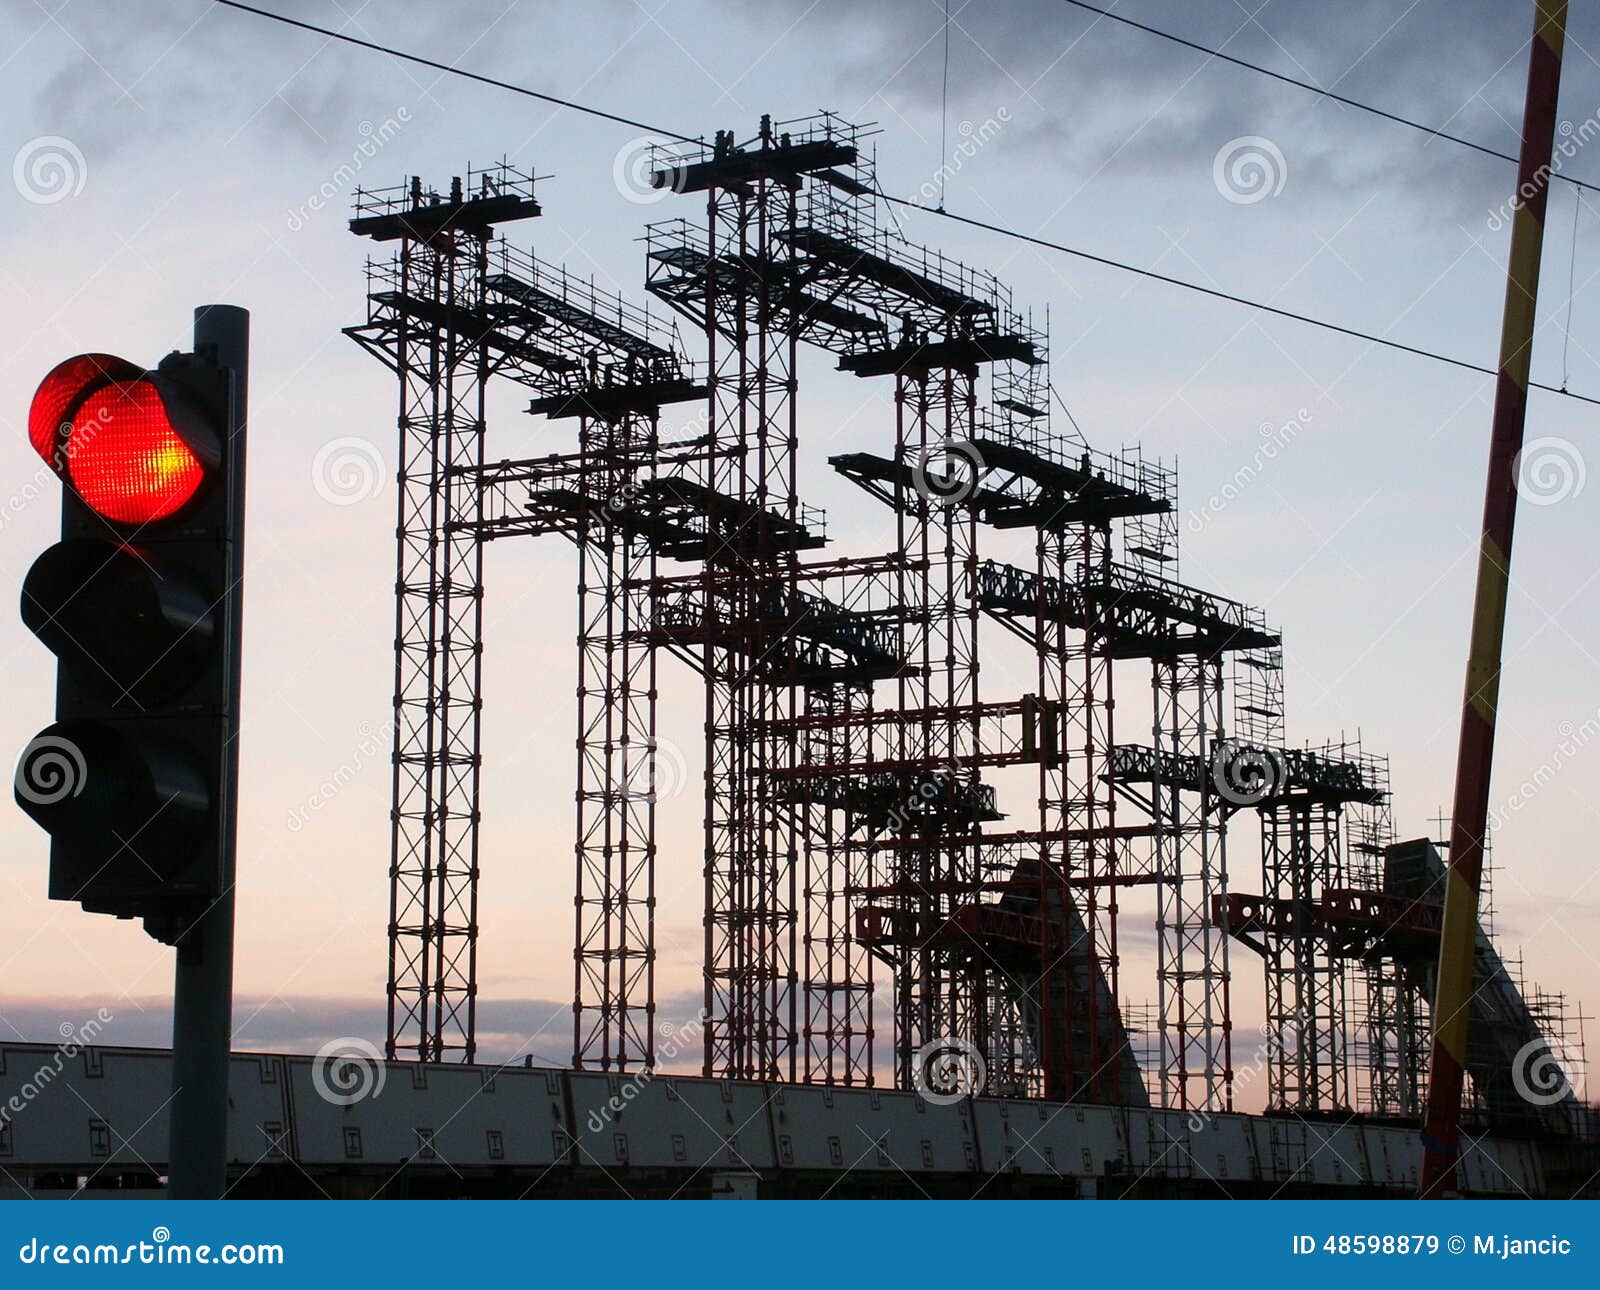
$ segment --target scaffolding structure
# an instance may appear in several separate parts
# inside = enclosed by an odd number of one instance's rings
[[[708,434],[697,484],[737,513],[737,526],[707,533],[696,619],[661,626],[681,644],[696,643],[706,695],[704,1069],[708,1075],[791,1080],[817,1065],[816,1034],[845,1036],[843,1070],[852,1077],[870,1058],[869,984],[839,931],[840,905],[834,873],[813,870],[805,811],[779,791],[801,750],[796,719],[803,710],[831,715],[849,696],[807,685],[816,656],[789,646],[799,618],[811,612],[800,596],[800,553],[824,545],[820,517],[802,508],[796,490],[796,328],[783,325],[807,307],[795,271],[798,195],[806,177],[854,161],[856,144],[824,123],[782,132],[764,117],[756,138],[741,146],[730,132],[719,132],[710,148],[693,145],[660,151],[654,182],[676,193],[702,195],[707,213],[703,226],[680,220],[651,227],[647,236],[647,289],[702,328],[709,359]],[[798,948],[803,883],[808,901],[806,950]],[[805,954],[820,979],[799,983]]]
[[[639,629],[636,588],[651,584],[656,558],[653,518],[664,451],[657,430],[660,406],[701,395],[689,362],[660,325],[619,298],[494,238],[494,225],[539,214],[530,176],[504,163],[453,181],[447,199],[414,178],[400,188],[357,193],[353,233],[401,245],[394,257],[369,261],[369,318],[346,332],[397,372],[401,388],[393,831],[388,1054],[427,1061],[474,1060],[475,1030],[482,626],[482,547],[498,537],[561,533],[578,547],[578,702],[573,1065],[622,1070],[653,1062],[656,655]],[[534,392],[529,412],[577,422],[577,453],[485,464],[483,390],[491,375],[512,380]]]
[[[466,528],[477,512],[475,473],[483,464],[485,386],[495,363],[496,325],[485,307],[484,285],[493,226],[540,215],[531,175],[503,164],[453,181],[447,195],[425,187],[417,177],[397,188],[357,192],[351,231],[398,249],[367,264],[368,321],[346,331],[398,377],[398,485],[393,774],[390,882],[387,1056],[471,1062],[475,1056],[482,582],[481,547]]]
[[[1219,1112],[1233,1109],[1231,946],[1244,945],[1264,963],[1268,1105],[1280,1113],[1415,1116],[1426,1088],[1426,1011],[1439,939],[1439,856],[1426,842],[1396,843],[1387,762],[1348,740],[1291,748],[1285,737],[1282,639],[1260,610],[1180,581],[1175,472],[1131,446],[1109,454],[1051,428],[1048,329],[1018,309],[1002,282],[884,226],[867,130],[827,114],[657,151],[653,182],[702,203],[704,214],[647,228],[645,288],[704,339],[703,367],[686,354],[675,326],[496,237],[494,227],[540,214],[529,176],[504,163],[433,192],[419,181],[357,196],[353,232],[396,248],[368,265],[368,319],[347,332],[398,376],[400,445],[388,1055],[427,1062],[475,1059],[483,544],[518,536],[562,536],[578,557],[572,1066],[625,1073],[654,1067],[659,670],[667,656],[697,673],[704,694],[704,1073],[727,1078],[873,1086],[879,1030],[890,1031],[895,1086],[919,1090],[953,1047],[979,1060],[990,1094]],[[835,473],[888,510],[894,536],[886,554],[840,558],[798,488],[800,347],[824,351],[842,371],[892,388],[893,435],[828,459]],[[1477,951],[1485,999],[1468,1072],[1489,1121],[1571,1126],[1570,1098],[1530,1115],[1513,1103],[1503,1065],[1517,1043],[1582,1052],[1561,997],[1526,990],[1483,933]],[[484,385],[497,377],[529,391],[528,412],[574,430],[567,451],[496,461],[485,457]],[[1155,905],[1156,1003],[1123,1004],[1122,898],[1147,887]],[[979,680],[994,626],[1030,651],[1030,692],[997,696]],[[1261,825],[1261,894],[1229,890],[1228,824],[1246,811]],[[1118,730],[1116,678],[1149,667],[1149,744]],[[704,405],[705,424],[671,442],[660,432],[663,407]],[[1037,784],[1034,802],[1000,802],[992,773],[1010,767]],[[984,550],[1004,535],[1026,556],[1007,564]]]

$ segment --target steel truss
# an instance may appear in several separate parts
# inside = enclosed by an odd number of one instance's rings
[[[1407,982],[1403,965],[1391,957],[1370,954],[1351,964],[1360,1000],[1352,1003],[1353,1024],[1364,1061],[1365,1085],[1362,1108],[1373,1114],[1409,1118],[1420,1116],[1424,1098],[1427,1053],[1426,1000]],[[1376,892],[1384,890],[1384,855],[1396,840],[1388,759],[1362,752],[1358,743],[1350,754],[1359,762],[1363,781],[1375,790],[1372,800],[1351,802],[1345,810],[1347,875],[1354,888]]]
[[[894,970],[896,1077],[900,1088],[916,1087],[922,1050],[964,1040],[988,1052],[988,1010],[970,946],[940,935],[960,909],[979,902],[983,872],[974,836],[993,809],[979,779],[980,723],[977,706],[977,607],[970,590],[977,577],[977,524],[975,512],[958,496],[973,468],[951,459],[952,445],[972,442],[976,412],[976,370],[945,367],[896,375],[896,459],[916,462],[915,481],[900,480],[895,504],[897,549],[908,562],[900,602],[919,611],[904,652],[913,665],[898,679],[898,711],[919,714],[897,724],[893,753],[900,801],[907,804],[894,831],[909,844],[895,855],[885,876],[887,907],[899,934],[885,949]]]
[[[401,188],[358,193],[352,232],[400,245],[392,260],[369,262],[369,321],[347,332],[396,371],[401,388],[393,821],[388,1054],[428,1061],[475,1060],[483,542],[512,534],[565,533],[579,548],[578,772],[576,826],[574,1064],[621,1070],[653,1063],[655,663],[633,588],[652,585],[655,532],[635,522],[634,498],[649,492],[665,459],[656,431],[660,405],[702,395],[684,358],[646,315],[493,238],[493,225],[538,214],[530,176],[503,165],[454,181],[447,199],[412,180]],[[484,383],[499,374],[535,390],[530,412],[579,420],[577,454],[484,466]]]
[[[874,856],[859,845],[860,817],[852,802],[837,811],[826,792],[814,794],[800,809],[805,812],[803,966],[804,997],[802,1078],[806,1081],[853,1086],[873,1084],[874,994],[871,956],[854,934],[855,893],[876,885]],[[852,680],[807,685],[804,727],[797,756],[798,767],[819,769],[830,782],[850,767],[873,762],[872,687]]]
[[[1226,837],[1221,800],[1209,776],[1194,786],[1159,777],[1151,787],[1155,805],[1157,868],[1162,878],[1157,888],[1158,996],[1162,1105],[1219,1112],[1232,1109],[1231,1010],[1227,931],[1212,921],[1212,900],[1226,891]],[[1154,739],[1158,755],[1206,759],[1224,736],[1221,658],[1215,654],[1173,655],[1153,659]]]
[[[1214,759],[1213,775],[1229,812],[1253,807],[1261,818],[1263,895],[1220,894],[1212,899],[1212,922],[1262,957],[1265,976],[1265,1026],[1269,1108],[1300,1113],[1334,1113],[1354,1108],[1358,1091],[1351,1076],[1349,1011],[1351,964],[1368,950],[1370,930],[1361,920],[1385,901],[1380,888],[1362,889],[1368,875],[1348,865],[1345,851],[1352,810],[1379,835],[1387,812],[1387,780],[1377,774],[1378,763],[1342,742],[1300,751],[1236,741]]]
[[[1292,916],[1264,935],[1269,1108],[1305,1112],[1348,1111],[1350,1104],[1345,962],[1332,955],[1313,924],[1313,913],[1324,891],[1343,885],[1342,803],[1314,797],[1290,797],[1262,809],[1264,895],[1292,910]]]
[[[1048,1001],[1040,1021],[1044,1097],[1084,1097],[1097,1102],[1121,1101],[1125,1042],[1107,1028],[1100,1013],[1107,1002],[1115,1009],[1119,974],[1117,932],[1120,843],[1116,833],[1116,799],[1109,768],[1114,736],[1113,668],[1108,636],[1093,617],[1080,632],[1069,630],[1066,620],[1051,613],[1042,595],[1037,609],[1039,696],[1045,713],[1059,712],[1060,757],[1040,749],[1040,908],[1048,911],[1047,924],[1064,919],[1073,900],[1059,879],[1065,876],[1083,877],[1081,928],[1065,929],[1071,949],[1062,963],[1048,945],[1041,945],[1041,962],[1051,967],[1039,984]],[[1108,575],[1113,554],[1110,524],[1087,522],[1059,532],[1040,529],[1037,544],[1038,584],[1093,585]],[[1054,733],[1058,724],[1051,718],[1046,727]]]
[[[393,259],[368,262],[368,322],[347,332],[399,377],[397,559],[387,1056],[429,1061],[474,1061],[478,898],[479,743],[482,587],[481,548],[461,526],[477,514],[476,472],[483,466],[484,386],[497,360],[487,340],[484,289],[493,224],[538,215],[530,177],[505,169],[468,174],[468,193],[456,179],[447,198],[413,180],[401,188],[357,195],[352,231],[380,242],[399,242]]]
[[[1119,881],[1111,789],[1100,772],[1110,750],[1110,652],[1104,643],[1067,645],[1057,606],[1038,603],[1030,629],[1006,623],[1036,644],[1042,692],[1014,705],[981,703],[977,695],[979,591],[978,526],[1038,527],[1061,565],[1088,541],[1108,568],[1112,520],[1171,507],[1125,484],[1126,464],[1066,456],[1037,425],[1048,401],[1042,336],[1016,315],[998,281],[878,229],[874,223],[870,166],[859,158],[806,188],[805,225],[786,236],[798,254],[780,268],[791,288],[778,317],[793,334],[836,354],[847,372],[896,378],[897,439],[891,459],[855,452],[832,460],[837,469],[895,511],[903,653],[894,707],[861,706],[867,753],[853,753],[849,778],[823,756],[800,766],[812,798],[820,785],[880,869],[858,893],[857,934],[894,972],[897,1081],[913,1087],[920,1055],[958,1044],[987,1057],[991,1087],[1019,1091],[1116,1086],[1128,1042],[1115,1005],[1115,898],[1102,889]],[[998,813],[980,770],[1020,761],[1041,764],[1040,826],[1001,835],[983,829]],[[697,268],[714,257],[678,251],[660,260]],[[980,414],[977,376],[991,371],[991,404]],[[1094,917],[1086,925],[1076,903],[1085,893]]]
[[[662,444],[658,430],[661,405],[702,398],[705,391],[674,342],[649,316],[553,267],[502,245],[490,287],[506,306],[534,311],[540,321],[537,347],[519,374],[534,393],[529,412],[578,422],[578,452],[529,462],[503,462],[479,472],[479,538],[489,540],[516,534],[561,533],[574,541],[578,556],[577,772],[575,824],[573,1067],[621,1071],[655,1065],[655,921],[656,809],[658,793],[656,590],[658,559],[702,513],[674,493],[661,470],[697,460],[700,442]]]
[[[632,1066],[653,1067],[655,1059],[654,937],[657,776],[657,654],[646,638],[654,604],[649,592],[656,574],[656,554],[644,535],[612,524],[610,515],[656,474],[658,427],[654,411],[580,420],[578,488],[583,497],[604,500],[600,508],[586,507],[576,516],[578,619],[576,857],[574,972],[574,1067],[626,1071]]]
[[[708,530],[702,565],[700,669],[705,685],[705,844],[704,1070],[707,1075],[793,1080],[800,1069],[802,1005],[810,1025],[816,992],[799,987],[800,882],[827,906],[834,902],[832,874],[819,884],[801,855],[812,835],[800,813],[776,788],[799,753],[795,736],[782,730],[802,709],[802,675],[771,612],[798,605],[798,551],[821,542],[804,521],[795,486],[796,411],[794,403],[796,335],[777,320],[799,311],[794,234],[802,176],[853,159],[855,149],[826,135],[793,139],[764,118],[758,136],[745,148],[720,132],[712,149],[662,154],[660,186],[706,195],[706,225],[697,231],[680,222],[650,231],[648,288],[704,327],[710,367],[707,444],[697,481],[709,494],[735,502],[749,517],[735,533]],[[813,957],[840,944],[826,932],[810,944]],[[845,1005],[842,1025],[856,1032],[855,1007]]]

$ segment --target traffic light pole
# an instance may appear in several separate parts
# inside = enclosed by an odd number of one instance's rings
[[[169,1196],[174,1199],[218,1199],[225,1193],[228,1084],[231,1048],[231,1010],[234,949],[238,760],[246,417],[249,334],[249,312],[239,307],[215,305],[195,309],[194,346],[197,353],[214,352],[219,365],[231,375],[224,476],[229,490],[229,578],[219,611],[224,615],[219,638],[227,680],[227,739],[216,805],[216,827],[222,854],[221,894],[177,942],[173,1028],[173,1090],[170,1125]]]

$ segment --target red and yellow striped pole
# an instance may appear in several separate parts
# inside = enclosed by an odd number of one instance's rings
[[[1442,941],[1433,1016],[1433,1034],[1420,1195],[1430,1199],[1455,1192],[1464,1065],[1473,981],[1474,952],[1517,489],[1517,458],[1522,449],[1537,293],[1568,0],[1536,0],[1511,242],[1480,551],[1455,786]]]

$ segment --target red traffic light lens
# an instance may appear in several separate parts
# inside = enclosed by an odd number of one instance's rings
[[[78,404],[89,390],[113,380],[128,380],[140,375],[142,370],[128,361],[107,354],[92,353],[75,356],[59,364],[48,373],[36,391],[29,410],[29,439],[33,447],[46,462],[56,467],[58,450],[62,448],[67,429]]]
[[[174,426],[160,392],[149,380],[116,380],[89,394],[74,416],[65,448],[68,479],[83,501],[98,514],[119,524],[145,524],[166,518],[186,505],[204,481],[206,468]]]

